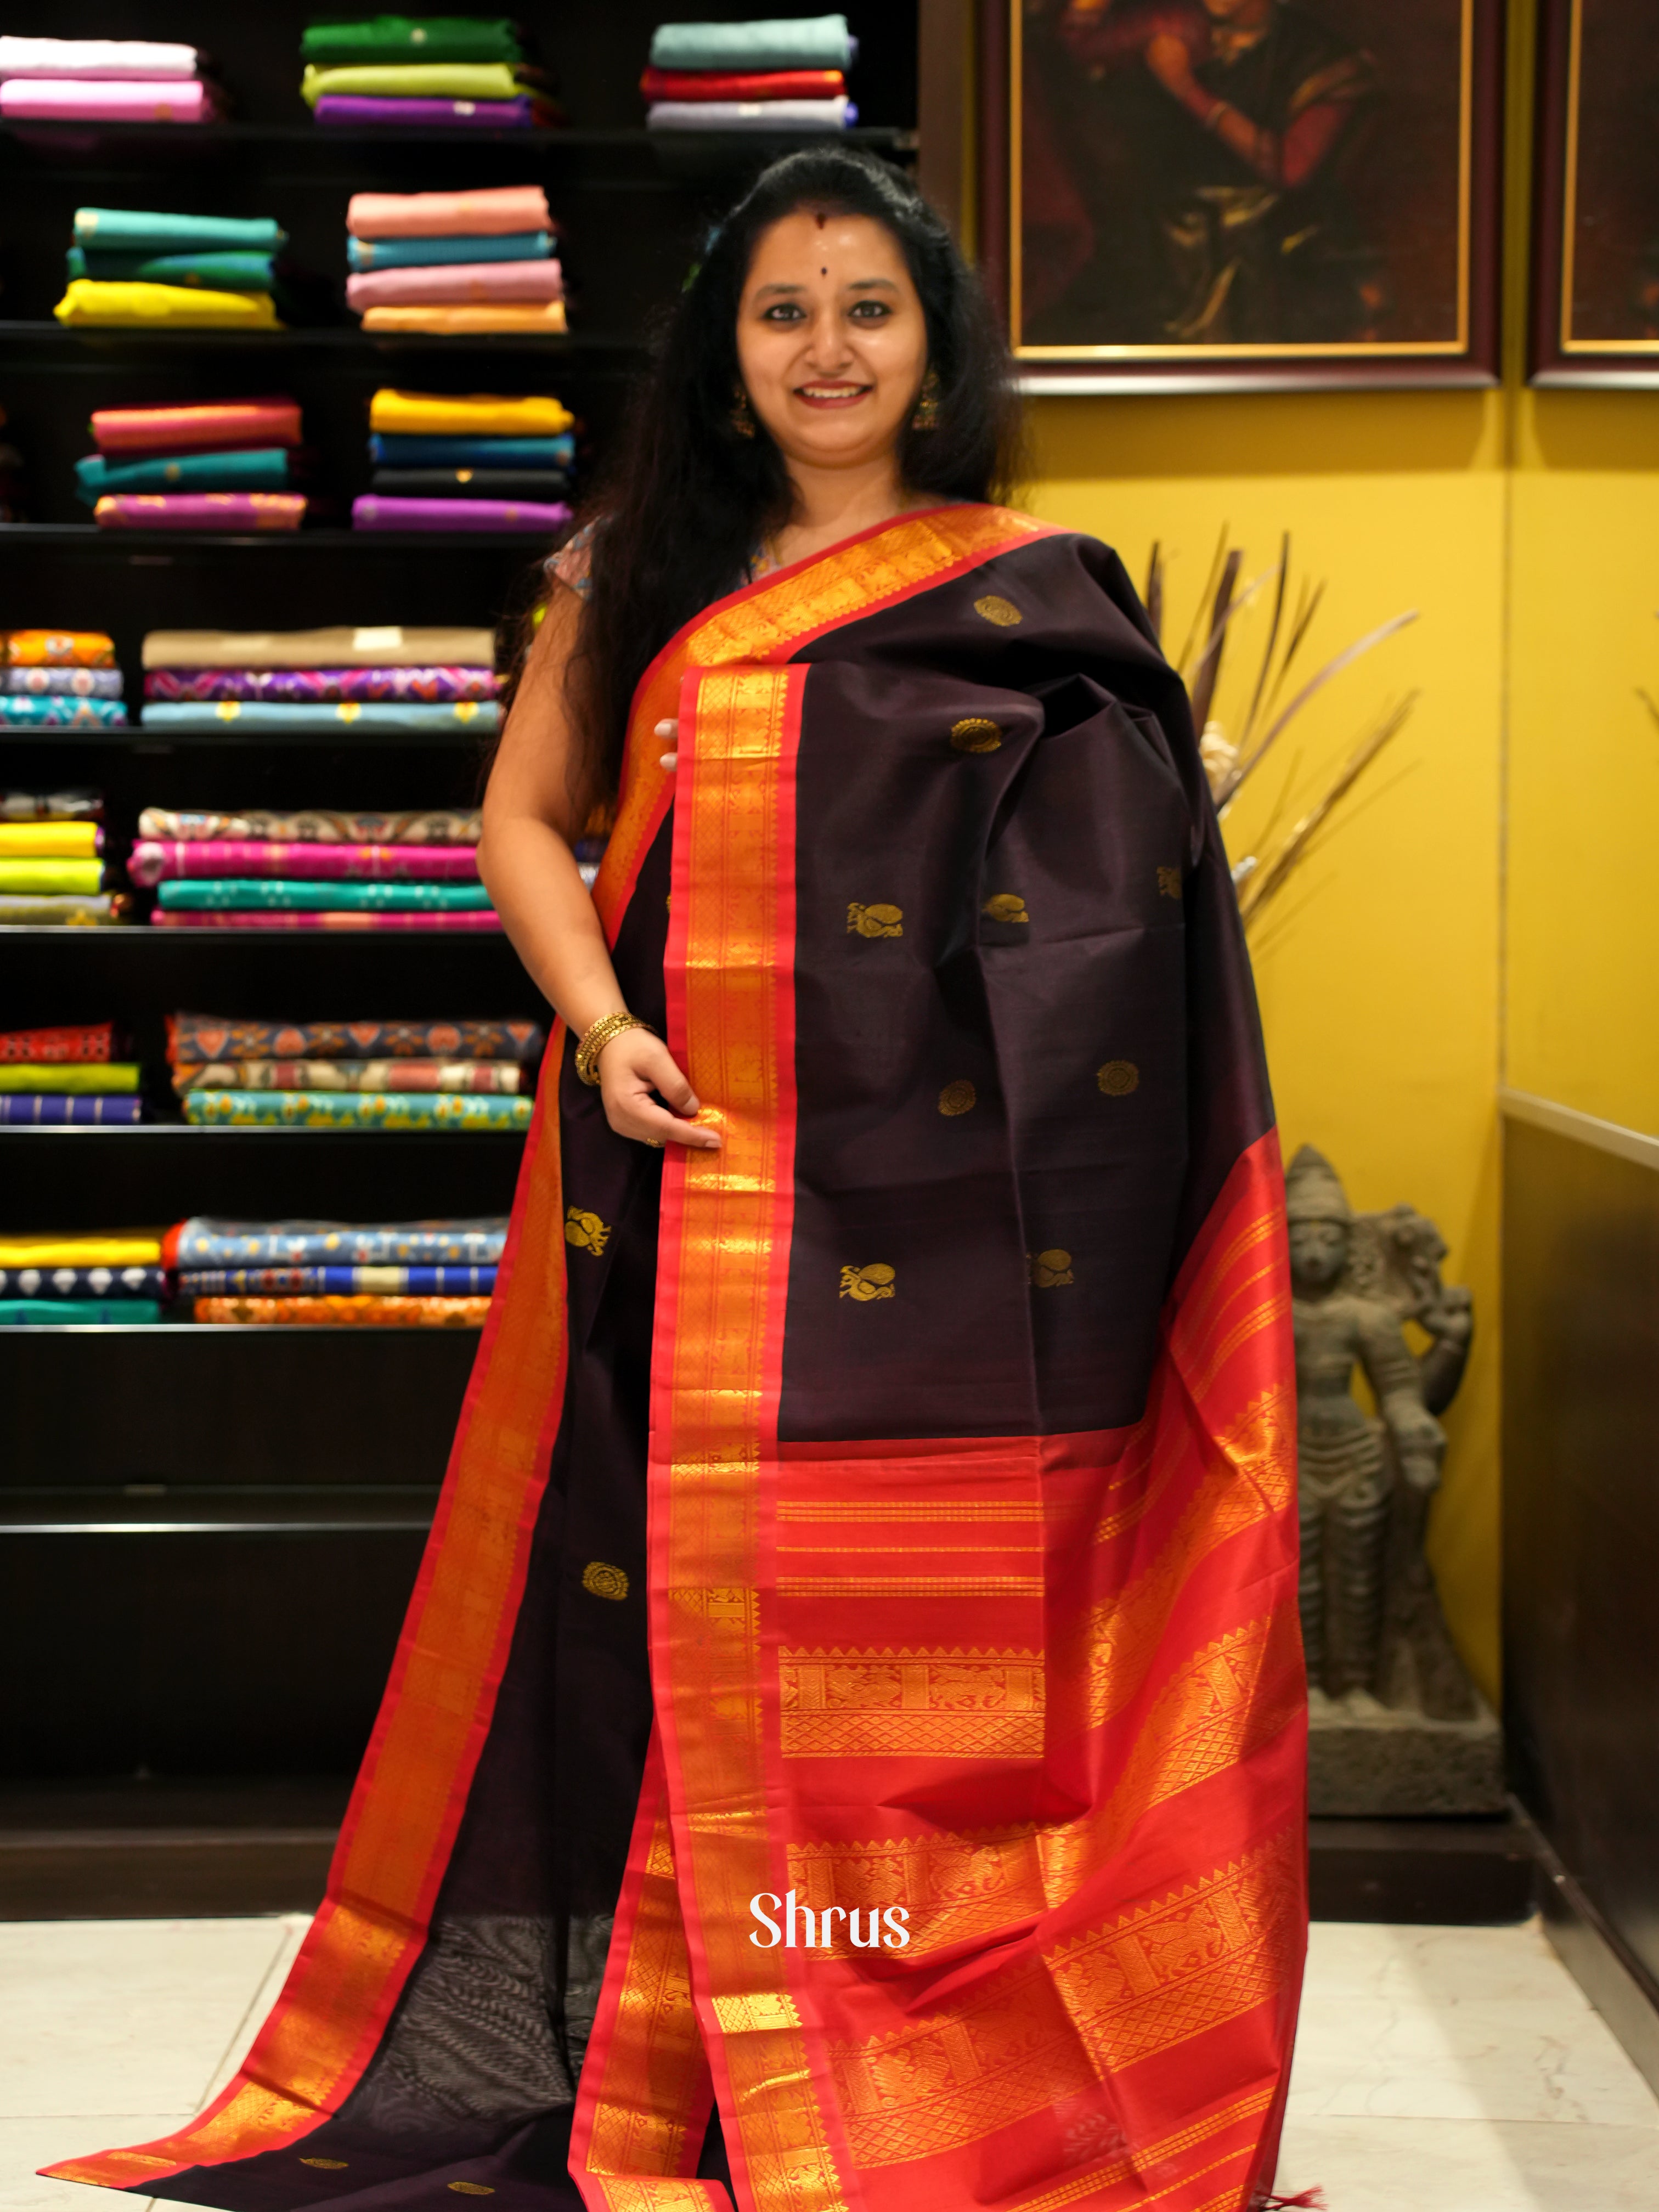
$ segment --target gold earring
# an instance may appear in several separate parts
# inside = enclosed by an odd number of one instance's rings
[[[739,380],[734,383],[734,403],[729,418],[732,430],[742,438],[752,440],[756,434],[754,420],[750,412],[747,392]]]
[[[937,370],[930,367],[923,380],[917,404],[911,421],[911,428],[918,431],[929,431],[938,428],[940,417],[940,388]]]

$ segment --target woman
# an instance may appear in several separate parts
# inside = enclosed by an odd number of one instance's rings
[[[1282,1194],[1236,913],[1184,702],[1111,554],[988,501],[1008,444],[1005,363],[982,299],[936,220],[894,173],[842,150],[798,154],[766,173],[711,243],[678,309],[609,497],[548,602],[490,784],[481,865],[516,944],[564,1021],[526,1152],[502,1276],[406,1632],[315,1930],[242,2075],[207,2116],[167,2142],[58,2167],[64,2176],[251,2212],[324,2202],[386,2209],[485,2193],[533,2208],[777,2207],[1260,2205],[1271,2183],[1304,1942],[1300,1686]],[[591,901],[571,850],[597,804],[614,819]]]

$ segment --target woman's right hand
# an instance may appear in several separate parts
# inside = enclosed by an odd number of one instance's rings
[[[700,1110],[696,1095],[663,1042],[645,1029],[623,1030],[605,1045],[599,1060],[599,1088],[611,1128],[622,1136],[656,1147],[672,1141],[693,1149],[718,1149],[719,1133],[690,1118]]]

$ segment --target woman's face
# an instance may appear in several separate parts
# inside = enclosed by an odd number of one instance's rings
[[[789,460],[819,467],[856,466],[892,453],[915,407],[927,367],[927,336],[922,308],[899,245],[885,226],[869,217],[802,210],[774,223],[758,240],[739,306],[737,334],[739,369],[751,409]]]

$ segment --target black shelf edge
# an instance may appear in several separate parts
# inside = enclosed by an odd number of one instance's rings
[[[573,362],[583,356],[618,356],[630,366],[646,356],[643,342],[605,332],[567,331],[422,332],[365,330],[354,325],[288,325],[282,327],[60,323],[53,319],[0,319],[0,348],[133,349],[141,348],[280,350],[306,348],[373,354],[415,349],[465,353],[481,349],[539,354]]]
[[[0,1124],[0,1146],[21,1140],[99,1139],[107,1141],[172,1139],[198,1142],[210,1139],[285,1139],[290,1142],[361,1141],[368,1137],[387,1139],[501,1144],[524,1140],[528,1129],[477,1127],[390,1128],[382,1127],[347,1127],[245,1125],[201,1126],[181,1121],[159,1121],[131,1124]]]
[[[543,127],[487,129],[378,125],[351,129],[297,120],[287,123],[226,121],[212,124],[150,123],[97,118],[49,119],[10,118],[0,124],[0,140],[72,151],[88,138],[136,144],[149,141],[229,151],[239,146],[321,147],[370,153],[386,144],[447,146],[460,152],[481,144],[539,152],[658,149],[665,138],[677,144],[685,139],[744,151],[752,145],[843,143],[901,151],[914,151],[918,135],[913,127],[862,125],[842,131],[774,131],[665,132],[639,126],[610,129]]]
[[[354,931],[336,933],[228,928],[214,931],[177,931],[159,929],[143,922],[94,926],[0,924],[0,947],[15,946],[25,951],[83,940],[102,945],[137,940],[173,946],[228,945],[244,950],[254,944],[302,945],[326,935],[380,945],[428,942],[434,934],[441,938],[446,948],[458,945],[500,946],[508,945],[505,932],[443,933]]]
[[[391,1339],[404,1342],[433,1337],[477,1337],[481,1332],[478,1325],[307,1323],[204,1323],[183,1319],[148,1323],[7,1324],[0,1332],[0,1342],[13,1337],[98,1338],[165,1335],[171,1341],[185,1339],[221,1340],[227,1336],[285,1341],[295,1339],[349,1339],[352,1341]]]
[[[23,521],[0,524],[0,550],[7,544],[62,548],[71,550],[120,553],[264,549],[337,551],[347,548],[422,556],[521,551],[527,559],[548,547],[559,532],[459,531],[453,532],[394,532],[326,527],[265,532],[223,532],[176,530],[110,530],[92,523],[42,523]],[[10,734],[27,726],[7,725],[4,733]]]

